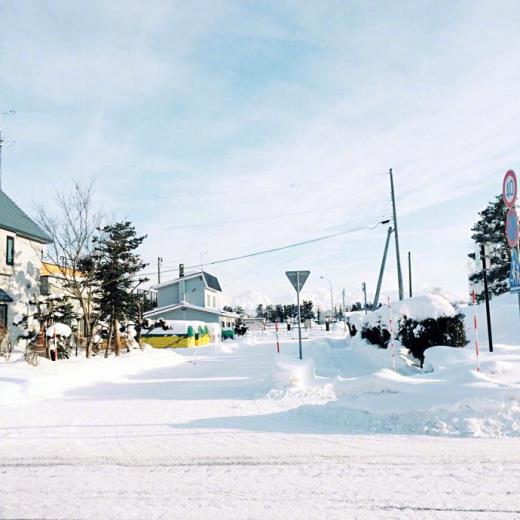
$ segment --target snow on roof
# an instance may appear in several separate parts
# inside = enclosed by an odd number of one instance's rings
[[[187,334],[189,328],[191,325],[193,332],[197,332],[199,327],[205,327],[206,323],[201,321],[179,320],[163,320],[168,328],[166,330],[162,327],[157,327],[143,335],[148,336],[161,336],[168,335]]]
[[[238,318],[239,315],[231,312],[203,307],[191,304],[186,302],[182,302],[154,309],[143,314],[146,317],[151,317],[163,314],[165,312],[172,311],[178,309],[190,309],[217,315]]]

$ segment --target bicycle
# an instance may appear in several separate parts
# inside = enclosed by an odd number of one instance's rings
[[[10,358],[12,351],[12,344],[10,340],[6,340],[8,341],[3,341],[0,345],[0,355],[4,357],[7,362]]]
[[[33,350],[30,349],[30,348],[26,350],[25,355],[25,361],[32,365],[33,366],[37,366],[39,362],[39,354]]]

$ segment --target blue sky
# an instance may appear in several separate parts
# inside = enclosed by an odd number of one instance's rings
[[[53,189],[67,189],[74,180],[96,179],[97,198],[109,217],[132,219],[140,232],[149,234],[142,252],[151,263],[160,254],[167,266],[208,261],[277,246],[373,222],[390,211],[387,170],[392,167],[396,175],[403,260],[410,249],[414,258],[414,287],[420,291],[436,285],[463,294],[467,291],[467,257],[471,245],[469,229],[477,214],[500,189],[502,174],[509,168],[520,168],[518,157],[520,71],[518,29],[520,4],[512,1],[425,2],[306,1],[106,2],[3,0],[0,4],[0,111],[16,108],[16,115],[0,120],[6,136],[17,142],[4,150],[4,189],[28,210],[43,197],[51,206]],[[213,267],[230,297],[253,289],[280,301],[293,298],[283,271],[294,268],[311,269],[306,295],[326,299],[327,286],[318,275],[330,277],[338,294],[344,286],[352,299],[358,299],[362,280],[373,292],[386,232],[382,227],[271,255]],[[392,252],[384,290],[395,291],[395,260]]]

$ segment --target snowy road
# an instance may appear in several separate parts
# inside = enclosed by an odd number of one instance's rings
[[[275,356],[267,355],[267,345],[245,346],[231,353],[216,353],[209,349],[182,352],[190,362],[172,362],[170,366],[140,370],[111,382],[100,381],[90,385],[73,386],[56,397],[1,409],[0,510],[1,519],[204,518],[397,518],[520,518],[520,440],[516,438],[501,439],[475,439],[385,435],[340,435],[327,426],[291,414],[303,406],[322,407],[329,399],[327,391],[277,398],[268,395]]]

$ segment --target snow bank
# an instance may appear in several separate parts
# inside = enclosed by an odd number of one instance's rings
[[[316,371],[314,361],[310,358],[302,360],[296,359],[286,355],[282,354],[277,356],[275,370],[273,376],[273,382],[276,388],[285,388],[292,387],[305,388],[315,385],[316,375]]]

